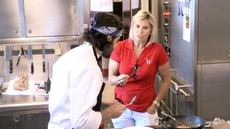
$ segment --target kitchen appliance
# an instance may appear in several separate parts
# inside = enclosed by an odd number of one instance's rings
[[[170,64],[172,72],[172,86],[162,103],[161,107],[164,103],[164,109],[169,109],[169,112],[174,115],[181,114],[188,114],[200,116],[206,120],[213,120],[216,116],[226,119],[230,119],[230,94],[228,93],[230,90],[229,83],[230,85],[230,47],[228,39],[230,31],[230,26],[226,23],[230,23],[230,17],[227,17],[230,4],[230,0],[223,0],[219,1],[213,0],[158,0],[159,14],[159,43],[160,41],[169,55]],[[160,81],[159,77],[157,81]]]

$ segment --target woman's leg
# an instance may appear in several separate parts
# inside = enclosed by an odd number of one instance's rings
[[[113,118],[111,119],[113,124],[114,128],[123,128],[133,126],[135,125],[135,122],[132,117],[132,111],[130,109],[126,109],[121,115],[121,116],[117,118]]]
[[[158,121],[157,121],[159,117],[158,116],[157,112],[154,114],[150,114],[146,112],[142,113],[143,112],[136,112],[134,110],[132,116],[135,121],[135,126],[145,126],[158,125]]]

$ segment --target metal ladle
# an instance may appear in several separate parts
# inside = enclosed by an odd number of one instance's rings
[[[161,114],[166,116],[167,117],[171,118],[173,120],[180,125],[184,127],[188,127],[189,126],[185,125],[182,123],[176,120],[177,119],[168,114],[163,111],[161,111]]]
[[[136,99],[136,96],[134,96],[130,102],[131,103],[126,104],[125,107],[126,107],[133,104],[133,103]]]

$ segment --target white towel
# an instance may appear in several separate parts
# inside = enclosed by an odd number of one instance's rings
[[[29,80],[29,88],[28,89],[24,91],[20,91],[15,89],[14,86],[15,81],[19,78],[17,77],[14,78],[14,79],[10,81],[8,87],[6,91],[1,94],[17,95],[30,95],[35,94],[36,91],[38,86],[37,85],[36,86],[34,82],[30,82]]]

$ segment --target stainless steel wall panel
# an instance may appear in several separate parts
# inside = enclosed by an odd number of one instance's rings
[[[13,73],[9,73],[9,61],[4,61],[4,57],[2,56],[0,56],[0,77],[4,78],[4,81],[5,85],[9,85],[7,83],[11,80],[15,78],[16,76],[20,76],[24,74],[28,75],[30,81],[35,82],[42,82],[42,83],[47,80],[48,76],[47,71],[44,73],[42,69],[42,55],[41,53],[39,54],[35,54],[33,55],[34,67],[34,74],[31,74],[30,71],[30,63],[27,56],[25,58],[22,54],[20,61],[20,63],[17,67],[16,65],[16,61],[17,63],[18,56],[14,54],[12,57],[13,63]],[[60,42],[51,43],[47,43],[44,45],[45,49],[59,49],[60,46],[61,51],[61,55],[62,55],[70,49],[70,45],[75,44],[77,44],[77,41],[73,42],[64,42],[58,43]],[[54,63],[58,60],[60,56],[55,54],[45,54],[46,70],[48,67],[47,63],[49,62],[49,68],[50,76],[52,79],[52,74],[53,70],[52,67]],[[15,44],[13,48],[14,51],[19,50],[20,50],[21,45],[23,47],[26,52],[27,50],[27,44]],[[43,48],[42,47],[41,43],[31,45],[33,46],[33,50],[39,49]],[[4,49],[4,45],[1,45],[0,43],[0,50],[3,51]]]

